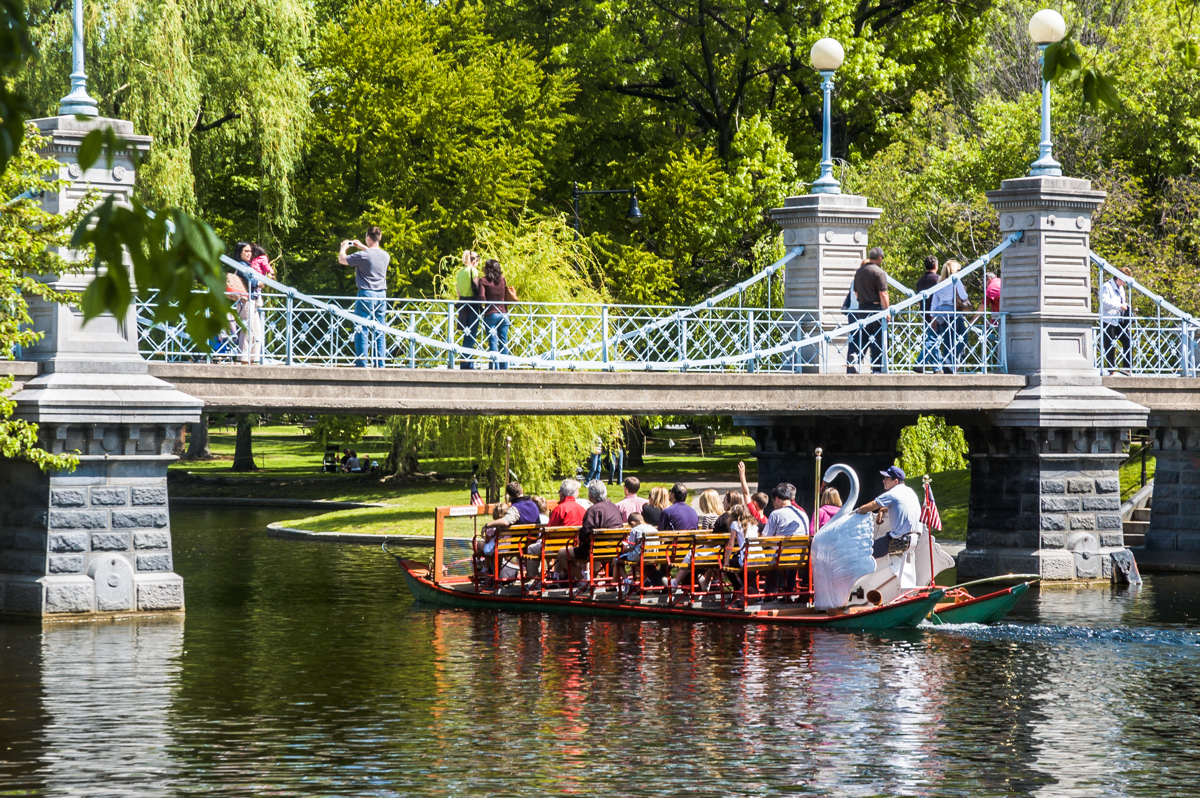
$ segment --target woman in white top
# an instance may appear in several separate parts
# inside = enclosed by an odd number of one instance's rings
[[[1103,365],[1106,370],[1122,370],[1126,373],[1131,372],[1132,360],[1132,350],[1130,332],[1130,305],[1127,298],[1126,283],[1121,277],[1114,276],[1102,285],[1100,296],[1100,316],[1102,336]],[[1131,268],[1127,267],[1120,269],[1124,276],[1132,276]]]
[[[957,366],[965,360],[967,340],[965,316],[954,311],[968,311],[972,309],[963,283],[953,278],[961,268],[961,263],[950,259],[943,265],[937,289],[931,296],[932,323],[937,331],[937,353],[936,360],[942,367],[943,373],[952,374]]]

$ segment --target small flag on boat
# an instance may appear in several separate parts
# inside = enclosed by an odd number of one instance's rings
[[[472,506],[481,506],[485,503],[479,493],[478,486],[478,478],[472,478],[471,489],[470,502]]]
[[[930,482],[927,477],[924,485],[925,491],[925,496],[924,505],[920,517],[920,522],[926,525],[928,529],[942,531],[942,523],[940,517],[932,491]]]

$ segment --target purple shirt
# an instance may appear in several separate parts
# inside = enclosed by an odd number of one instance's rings
[[[658,525],[659,531],[684,530],[697,530],[698,518],[697,512],[685,502],[676,502],[663,510]]]

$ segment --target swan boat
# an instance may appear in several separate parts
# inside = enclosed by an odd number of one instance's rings
[[[842,473],[850,479],[851,491],[845,506],[813,536],[748,539],[740,567],[730,565],[724,544],[707,530],[661,533],[656,541],[647,536],[641,564],[659,562],[669,568],[691,566],[692,579],[680,588],[652,587],[641,577],[632,580],[638,587],[631,588],[613,573],[613,561],[628,530],[597,530],[584,582],[543,582],[535,576],[548,573],[546,556],[574,539],[573,528],[510,527],[486,558],[475,554],[475,538],[453,538],[445,535],[446,518],[484,516],[490,507],[439,507],[435,516],[434,555],[424,564],[382,548],[395,559],[414,598],[422,604],[467,609],[496,609],[563,614],[731,621],[860,630],[913,628],[927,618],[944,623],[989,622],[1001,619],[1029,588],[1029,581],[983,596],[972,596],[963,585],[947,588],[933,585],[933,577],[955,563],[926,533],[916,537],[903,557],[872,557],[873,539],[887,533],[888,525],[876,525],[872,516],[853,513],[860,487],[854,469],[838,464],[825,471],[826,483]],[[702,569],[720,575],[703,586],[693,576]]]

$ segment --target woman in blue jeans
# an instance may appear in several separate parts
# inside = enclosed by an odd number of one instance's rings
[[[931,305],[933,324],[936,328],[936,363],[940,364],[944,373],[951,374],[965,363],[967,343],[966,320],[960,311],[968,311],[972,309],[965,289],[961,281],[953,278],[962,267],[957,261],[950,260],[943,265],[938,287],[931,297]]]
[[[482,309],[482,323],[488,339],[489,351],[505,355],[510,354],[507,342],[508,338],[509,322],[507,301],[510,297],[515,300],[516,296],[506,283],[499,262],[494,259],[488,259],[484,264],[482,276],[479,281],[480,297],[485,303]],[[508,369],[508,363],[492,361],[492,369]]]

